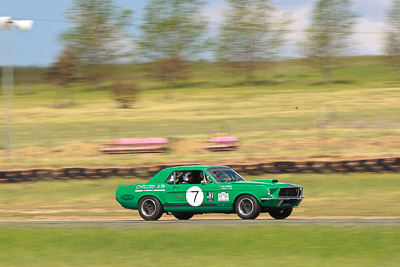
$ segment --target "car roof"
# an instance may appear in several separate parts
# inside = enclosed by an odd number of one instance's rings
[[[182,170],[182,171],[191,170],[205,170],[211,168],[219,168],[221,167],[226,168],[230,168],[227,166],[209,165],[183,165],[185,166],[181,166],[171,167],[163,170],[179,171]]]
[[[194,170],[204,171],[210,168],[229,168],[228,166],[208,165],[189,165],[185,166],[179,166],[167,168],[160,171],[152,178],[147,182],[150,183],[163,183],[167,177],[169,175],[174,171],[196,171]]]

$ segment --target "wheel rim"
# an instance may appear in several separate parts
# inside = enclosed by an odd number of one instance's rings
[[[146,199],[142,204],[141,210],[144,215],[148,217],[154,215],[156,211],[156,202],[151,199]]]
[[[251,214],[254,208],[254,206],[252,200],[248,198],[245,198],[241,199],[238,206],[239,210],[239,212],[243,215],[247,215]]]

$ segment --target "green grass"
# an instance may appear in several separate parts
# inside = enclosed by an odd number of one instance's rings
[[[120,185],[146,182],[146,180],[133,179],[110,178],[97,180],[44,181],[1,185],[0,204],[0,220],[47,219],[61,219],[89,218],[93,217],[102,218],[139,219],[137,211],[123,209],[114,199],[116,188]],[[304,188],[304,194],[306,198],[300,206],[294,210],[291,218],[326,216],[332,217],[349,216],[363,216],[370,217],[379,216],[400,217],[400,193],[398,189],[399,179],[398,174],[289,174],[287,175],[268,175],[253,177],[245,177],[249,179],[267,179],[276,178],[280,181],[301,184]],[[221,215],[230,218],[237,218],[237,215]],[[173,217],[165,215],[164,219],[173,219]],[[271,218],[267,215],[262,215],[262,218]]]
[[[348,226],[344,227],[326,226],[285,226],[273,225],[233,227],[229,226],[216,228],[211,226],[195,226],[187,227],[177,224],[176,227],[155,226],[128,228],[100,228],[48,227],[44,228],[0,227],[0,266],[119,266],[123,265],[146,266],[241,266],[245,265],[258,266],[272,265],[277,266],[350,266],[397,266],[400,259],[400,227],[376,226],[362,227]]]
[[[134,108],[126,110],[119,108],[107,89],[95,90],[83,85],[72,88],[76,104],[59,110],[53,107],[65,97],[56,88],[40,78],[41,69],[16,69],[16,92],[13,113],[13,157],[0,160],[0,167],[50,165],[57,166],[82,164],[87,165],[98,165],[122,163],[136,164],[172,161],[192,161],[203,162],[211,159],[244,160],[262,159],[276,156],[287,157],[317,157],[321,155],[352,156],[398,154],[397,144],[400,140],[399,76],[378,57],[357,57],[342,59],[343,68],[334,70],[335,84],[320,84],[321,77],[317,70],[313,69],[303,60],[291,60],[263,64],[256,74],[256,82],[249,84],[243,82],[243,77],[226,71],[220,64],[209,62],[191,63],[191,77],[177,89],[165,88],[164,84],[150,79],[145,71],[153,68],[152,64],[109,67],[105,69],[104,86],[109,85],[114,78],[137,84],[141,90]],[[171,154],[139,154],[119,156],[102,154],[97,151],[110,139],[123,138],[143,138],[148,137],[171,137]],[[238,151],[230,153],[210,153],[202,149],[209,137],[220,135],[233,135],[241,137],[241,145]],[[336,115],[325,123],[321,123],[332,111]],[[164,98],[167,90],[171,98]],[[23,83],[25,78],[29,83]]]

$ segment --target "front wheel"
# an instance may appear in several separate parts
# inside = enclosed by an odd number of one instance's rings
[[[160,202],[157,198],[151,196],[147,196],[140,199],[139,204],[139,213],[141,217],[145,220],[157,220],[162,216],[163,212],[163,208]]]
[[[276,219],[284,219],[288,217],[292,212],[293,208],[291,207],[287,208],[277,208],[269,209],[268,211],[271,217],[275,218]]]
[[[175,217],[179,220],[188,220],[194,216],[194,214],[192,213],[173,213],[174,218]]]
[[[261,207],[258,201],[253,196],[249,195],[243,195],[239,197],[238,197],[236,201],[235,202],[235,210],[238,216],[243,219],[254,219],[258,217],[261,211]]]

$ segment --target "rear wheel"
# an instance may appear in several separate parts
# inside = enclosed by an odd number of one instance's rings
[[[284,219],[288,217],[292,212],[293,208],[291,207],[287,208],[273,208],[268,210],[270,216],[276,219]]]
[[[194,216],[194,214],[192,213],[173,213],[173,216],[179,220],[188,220]]]
[[[258,201],[253,196],[249,195],[243,195],[239,197],[238,197],[236,201],[235,202],[235,210],[238,216],[243,219],[254,219],[258,217],[261,211],[261,207]]]
[[[157,220],[162,216],[163,212],[163,208],[160,202],[157,198],[151,196],[147,196],[140,199],[139,204],[139,213],[141,217],[145,220]]]

